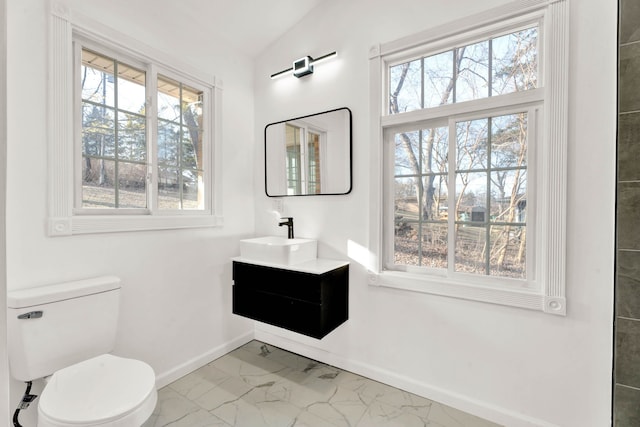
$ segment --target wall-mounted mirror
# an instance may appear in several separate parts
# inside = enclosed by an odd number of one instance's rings
[[[272,197],[306,195],[333,195],[350,193],[352,187],[351,156],[351,145],[352,123],[351,112],[347,107],[269,124],[265,128],[265,186],[266,194]]]

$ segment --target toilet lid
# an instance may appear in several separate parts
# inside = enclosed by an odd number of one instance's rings
[[[117,357],[107,353],[60,370],[53,374],[41,395],[38,408],[45,416],[60,422],[79,425],[109,421],[123,416],[139,407],[155,392],[155,375],[153,369],[142,361]]]

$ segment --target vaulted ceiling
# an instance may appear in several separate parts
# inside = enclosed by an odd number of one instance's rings
[[[174,22],[180,22],[183,29],[185,21],[199,34],[212,34],[226,39],[233,47],[253,58],[281,36],[324,0],[110,0],[106,3],[102,0],[61,0],[67,4],[72,5],[81,10],[96,7],[102,8],[107,7],[113,12],[129,17],[150,17],[160,24],[170,32]]]

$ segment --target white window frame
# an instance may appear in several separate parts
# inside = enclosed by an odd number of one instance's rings
[[[49,236],[64,236],[80,234],[190,228],[221,226],[223,222],[221,200],[222,189],[221,170],[221,110],[222,82],[182,64],[164,54],[85,17],[74,15],[72,21],[68,11],[61,5],[53,4],[50,20],[50,76],[48,113],[49,123],[49,174],[47,231]],[[205,90],[204,107],[211,112],[205,116],[205,130],[208,141],[203,143],[205,151],[205,174],[204,179],[206,204],[204,210],[182,210],[132,209],[99,209],[93,212],[87,209],[76,209],[75,202],[81,163],[81,152],[77,145],[82,131],[78,113],[80,108],[76,77],[79,66],[79,44],[133,65],[145,64],[159,74]],[[147,92],[148,114],[154,114],[157,102],[154,90]],[[155,144],[149,144],[148,162],[153,169],[157,166]],[[147,192],[157,191],[155,178],[157,174],[153,171],[147,184]],[[155,140],[155,130],[148,126],[147,137],[150,142]],[[147,83],[147,88],[156,86],[156,81]]]
[[[559,315],[566,315],[565,279],[566,217],[566,162],[568,127],[568,50],[569,0],[519,0],[481,13],[398,40],[373,47],[370,52],[371,130],[373,145],[371,152],[371,204],[383,209],[372,209],[371,234],[373,258],[370,267],[369,284],[373,285],[493,303],[536,310]],[[532,152],[529,156],[528,171],[528,196],[535,199],[534,211],[527,222],[528,237],[533,234],[532,250],[528,248],[527,263],[533,261],[533,268],[526,281],[502,279],[498,277],[462,274],[452,275],[445,271],[422,274],[407,269],[403,271],[385,269],[385,262],[392,247],[393,230],[388,227],[390,208],[393,219],[392,195],[393,159],[392,138],[400,129],[415,129],[442,118],[442,109],[448,113],[447,125],[468,115],[501,113],[520,107],[530,113],[533,125],[529,135]],[[499,96],[505,102],[482,99],[440,107],[436,113],[427,109],[391,115],[388,111],[388,69],[392,65],[515,30],[532,23],[538,23],[541,37],[539,48],[539,78],[541,88]]]
[[[309,162],[308,145],[309,133],[319,135],[320,159],[326,159],[326,151],[327,129],[309,123],[304,120],[294,120],[286,123],[285,127],[290,125],[296,127],[301,130],[301,139],[300,143],[301,147],[300,158],[301,190],[301,195],[306,195],[313,194],[315,193],[308,193],[309,175]],[[322,189],[326,176],[326,162],[321,160],[320,170],[321,170],[320,184]],[[287,179],[285,171],[285,182]]]

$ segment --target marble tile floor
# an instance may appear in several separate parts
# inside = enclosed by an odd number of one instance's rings
[[[419,426],[442,427],[489,427],[498,425],[469,414],[363,377],[254,340],[159,390],[158,403],[152,416],[142,427],[203,427],[207,426],[236,427],[377,427],[406,427]]]

